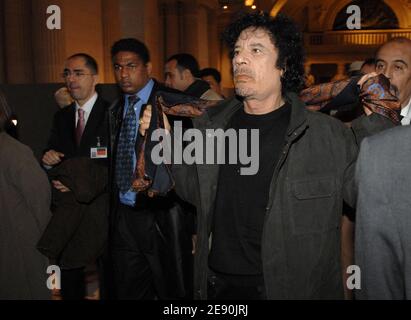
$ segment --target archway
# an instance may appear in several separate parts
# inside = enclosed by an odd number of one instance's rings
[[[329,8],[331,8],[327,15],[330,19],[324,20],[323,31],[329,31],[333,30],[333,26],[336,18],[339,12],[350,3],[353,1],[351,0],[340,0],[336,1],[334,5]],[[397,18],[398,22],[399,28],[407,28],[408,26],[407,21],[406,10],[403,6],[399,1],[393,0],[384,0],[384,3],[393,11]]]

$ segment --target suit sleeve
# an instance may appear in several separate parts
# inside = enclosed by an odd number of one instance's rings
[[[355,177],[355,169],[357,157],[361,143],[363,139],[395,126],[395,124],[390,120],[378,114],[374,113],[369,116],[363,115],[352,122],[351,130],[345,130],[344,134],[345,138],[346,158],[346,168],[344,174],[344,188],[343,193],[344,199],[352,208],[356,208],[357,194],[357,186],[354,181]]]
[[[392,121],[376,113],[373,113],[369,116],[364,115],[356,119],[352,123],[352,128],[355,138],[357,145],[359,146],[364,138],[373,135],[382,131],[396,126]]]
[[[404,299],[404,287],[402,279],[403,271],[401,267],[402,254],[401,249],[400,234],[390,202],[390,184],[395,182],[381,170],[379,163],[376,159],[375,150],[366,138],[362,144],[356,167],[356,183],[359,189],[355,237],[355,262],[361,269],[361,289],[356,291],[356,299]]]
[[[59,128],[59,118],[60,120],[59,112],[58,112],[54,115],[53,122],[49,138],[47,147],[45,151],[43,152],[47,152],[49,150],[54,150],[58,151],[59,147],[61,144],[61,139],[62,141],[61,135],[61,131]]]

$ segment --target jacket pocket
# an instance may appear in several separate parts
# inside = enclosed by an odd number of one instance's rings
[[[291,224],[293,233],[297,235],[325,232],[338,226],[336,199],[336,184],[335,177],[328,176],[316,177],[305,180],[297,180],[290,183]]]

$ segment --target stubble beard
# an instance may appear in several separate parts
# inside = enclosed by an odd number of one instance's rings
[[[236,94],[241,97],[245,98],[253,96],[255,94],[255,90],[252,88],[241,85],[235,87]]]

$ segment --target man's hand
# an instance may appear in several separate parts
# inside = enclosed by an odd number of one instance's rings
[[[372,72],[372,73],[367,74],[361,77],[361,78],[357,83],[360,87],[361,88],[364,83],[370,78],[374,77],[378,75],[376,72]],[[364,105],[363,109],[366,115],[368,116],[372,114],[372,111],[366,107]]]
[[[61,192],[69,192],[72,191],[60,182],[61,181],[56,180],[52,180],[52,183],[54,187],[55,188]]]
[[[378,75],[376,72],[371,72],[373,73],[366,74],[360,78],[360,79],[357,83],[360,87],[361,88],[364,83],[370,78],[375,77]]]
[[[42,159],[43,164],[50,166],[53,166],[61,162],[63,157],[64,157],[64,154],[56,151],[54,150],[48,150],[44,155]]]
[[[144,136],[147,129],[149,128],[152,114],[152,106],[148,105],[144,111],[139,121],[139,131],[140,135]],[[163,112],[164,125],[166,130],[170,132],[171,127],[168,120],[167,116]]]

